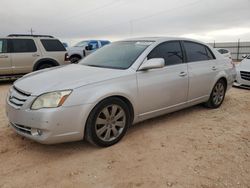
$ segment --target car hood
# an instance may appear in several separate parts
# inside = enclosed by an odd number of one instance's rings
[[[14,86],[24,92],[29,93],[33,95],[39,95],[43,93],[60,90],[73,89],[90,84],[100,82],[111,79],[112,79],[127,75],[129,71],[124,70],[112,69],[93,67],[76,64],[69,65],[55,68],[47,69],[31,73],[21,78],[14,83]]]
[[[250,71],[250,59],[245,59],[239,64],[238,68],[242,70]]]

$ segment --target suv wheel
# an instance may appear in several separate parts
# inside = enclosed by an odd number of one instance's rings
[[[53,67],[53,65],[49,63],[44,63],[40,65],[39,66],[37,69],[38,70],[40,70]]]
[[[131,122],[131,118],[128,107],[125,102],[118,98],[110,98],[101,102],[94,108],[90,114],[86,124],[85,137],[87,141],[95,145],[103,147],[107,147],[113,145],[121,140],[125,134]]]
[[[70,58],[71,63],[77,63],[82,59],[76,56]]]
[[[215,85],[210,96],[210,98],[205,105],[210,108],[216,108],[220,107],[224,100],[226,91],[226,83],[222,79],[218,81]]]

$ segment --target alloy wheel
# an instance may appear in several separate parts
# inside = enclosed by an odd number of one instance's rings
[[[125,129],[126,121],[126,116],[125,112],[120,106],[113,104],[103,108],[97,117],[95,124],[95,130],[97,137],[103,141],[108,142],[112,141],[119,137],[123,131],[124,127]]]
[[[213,101],[215,105],[220,105],[222,102],[224,98],[225,92],[225,88],[223,84],[224,83],[218,82],[214,88],[212,96],[213,97]]]

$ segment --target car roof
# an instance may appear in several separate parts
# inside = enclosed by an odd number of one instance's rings
[[[151,41],[158,42],[172,40],[185,40],[197,42],[201,42],[193,39],[191,39],[180,37],[141,37],[139,38],[132,38],[124,40],[125,41],[139,41],[137,40],[142,41]]]
[[[169,41],[178,40],[183,40],[187,41],[196,42],[207,45],[206,43],[196,40],[188,38],[180,37],[143,37],[139,38],[132,38],[124,40],[121,41],[144,41],[159,42]]]

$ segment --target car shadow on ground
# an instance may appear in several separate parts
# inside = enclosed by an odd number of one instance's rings
[[[10,85],[11,83],[11,85],[17,80],[13,80],[7,79],[9,80],[0,80],[0,85]]]
[[[120,142],[115,145],[108,148],[103,148],[89,144],[86,140],[67,143],[58,144],[50,145],[44,145],[30,140],[26,138],[22,137],[18,135],[19,138],[15,140],[20,143],[16,143],[18,144],[23,143],[20,145],[24,146],[26,151],[34,152],[38,152],[43,154],[47,154],[52,156],[56,156],[60,157],[61,155],[66,153],[71,154],[75,154],[79,152],[96,152],[106,150],[111,150],[122,145],[122,148],[128,141],[129,143],[128,139],[134,139],[131,137],[133,137],[138,134],[141,134],[142,129],[150,129],[154,127],[152,126],[168,126],[167,122],[172,119],[176,119],[180,118],[184,116],[190,116],[190,114],[194,113],[197,111],[205,111],[210,109],[205,108],[201,105],[197,105],[189,108],[168,114],[153,118],[136,124],[131,126],[128,130],[128,131],[124,138]],[[17,134],[15,133],[13,132],[13,134]]]
[[[239,86],[234,86],[232,87],[240,90],[250,90],[250,86],[249,88],[237,87]]]

